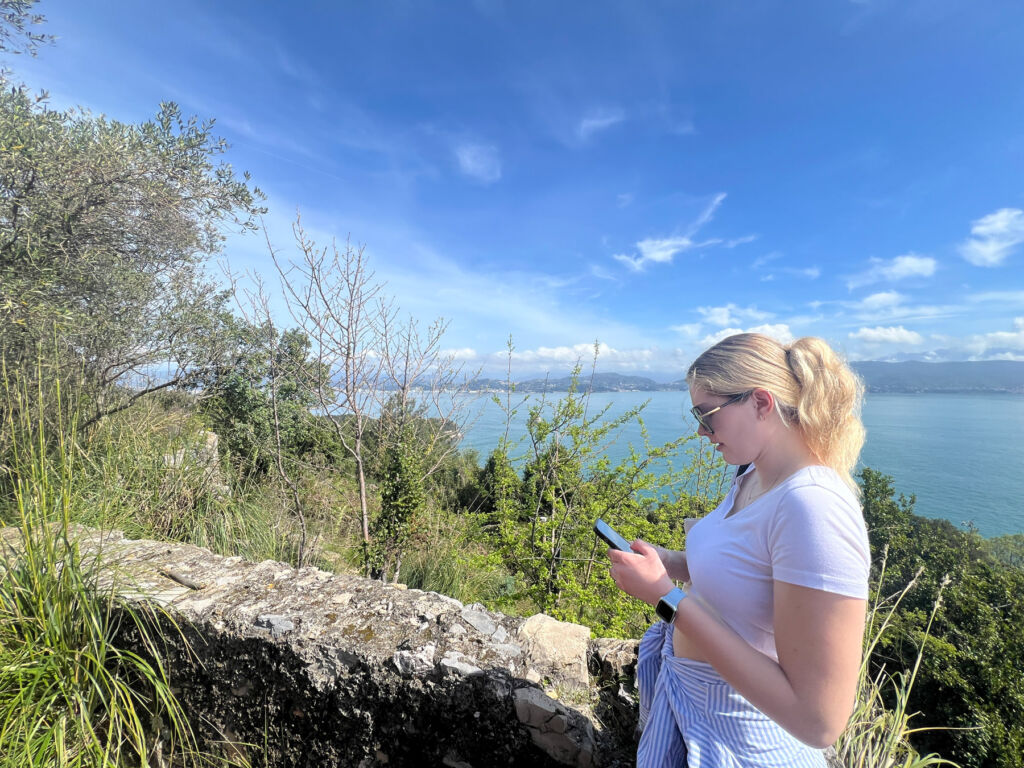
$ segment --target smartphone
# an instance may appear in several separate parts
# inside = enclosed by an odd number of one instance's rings
[[[593,528],[595,533],[611,547],[618,550],[628,552],[632,552],[629,542],[625,539],[606,523],[601,519],[597,519]]]

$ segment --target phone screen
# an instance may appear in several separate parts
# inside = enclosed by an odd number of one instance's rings
[[[607,543],[610,547],[627,552],[632,552],[629,542],[626,540],[606,523],[602,519],[598,519],[594,525],[594,532]]]

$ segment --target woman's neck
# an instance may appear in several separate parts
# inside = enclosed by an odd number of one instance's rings
[[[775,439],[767,442],[765,449],[754,459],[756,470],[760,477],[760,485],[765,491],[777,485],[799,470],[819,463],[806,445],[802,437],[796,429],[784,427],[776,433]]]

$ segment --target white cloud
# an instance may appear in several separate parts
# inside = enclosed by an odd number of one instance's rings
[[[642,271],[647,263],[671,263],[676,254],[697,248],[720,244],[722,240],[715,238],[696,243],[692,238],[701,227],[709,221],[726,197],[726,193],[720,193],[715,196],[690,225],[685,235],[666,238],[647,238],[636,243],[640,255],[614,254],[613,258],[625,264],[633,271]]]
[[[772,317],[771,313],[761,311],[753,307],[742,308],[731,303],[720,307],[698,307],[697,311],[703,316],[705,322],[713,325],[722,326],[736,325],[745,321],[763,321]]]
[[[557,366],[557,370],[567,372],[569,367],[578,362],[587,363],[593,359],[595,346],[593,342],[551,347],[541,346],[534,349],[513,351],[511,356],[514,363],[538,366]],[[600,342],[597,347],[597,359],[599,368],[610,366],[617,369],[645,369],[659,354],[658,348],[617,349]],[[504,359],[509,355],[506,350],[494,354]]]
[[[442,350],[439,355],[443,358],[447,358],[458,361],[471,361],[477,359],[478,353],[474,349],[467,347],[462,348]]]
[[[796,340],[788,324],[777,323],[779,324],[764,324],[751,327],[746,330],[750,333],[757,333],[774,338],[782,343],[789,343]]]
[[[902,303],[905,297],[901,294],[895,291],[888,291],[873,294],[862,300],[859,304],[859,309],[870,312],[882,309],[889,309]]]
[[[492,184],[501,178],[502,171],[499,153],[495,146],[476,143],[467,143],[457,146],[454,150],[460,170],[463,174],[484,184]]]
[[[682,324],[670,326],[670,330],[681,334],[690,338],[695,338],[699,334],[702,327],[702,323],[694,323],[690,324]]]
[[[883,327],[879,326],[872,328],[864,327],[853,333],[849,334],[849,338],[871,344],[893,344],[916,345],[922,343],[923,339],[917,332],[908,330],[902,326],[890,327]]]
[[[847,287],[852,289],[883,281],[892,282],[910,277],[927,277],[933,275],[936,269],[937,263],[934,258],[910,253],[896,257],[890,261],[874,258],[870,260],[871,266],[865,271],[847,278]]]
[[[595,134],[608,129],[625,120],[625,113],[620,109],[601,109],[590,112],[581,120],[577,127],[577,135],[583,142]]]
[[[722,329],[705,337],[700,343],[705,348],[709,347],[727,337],[741,333],[757,333],[772,337],[784,344],[793,342],[794,338],[789,325],[781,324],[763,324],[744,329],[733,327]]]
[[[975,266],[990,267],[998,266],[1009,256],[1016,246],[1024,242],[1024,209],[1004,208],[972,222],[971,237],[960,246],[960,252],[964,259]]]
[[[640,256],[632,256],[625,254],[614,254],[613,258],[624,263],[633,271],[642,271],[647,262],[664,263],[671,263],[675,255],[681,252],[692,249],[696,244],[687,237],[676,237],[661,239],[646,239],[638,242],[637,247],[640,252]]]
[[[999,331],[973,335],[967,341],[967,347],[975,357],[987,356],[990,350],[996,354],[1002,354],[1008,352],[1024,351],[1024,317],[1016,317],[1013,321],[1013,331]]]
[[[623,208],[627,207],[632,203],[634,198],[633,194],[629,193],[624,193],[622,194],[618,194],[616,198],[616,203],[619,208]]]

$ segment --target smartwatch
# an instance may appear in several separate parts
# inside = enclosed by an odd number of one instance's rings
[[[660,599],[655,608],[656,614],[664,621],[670,624],[674,622],[675,617],[679,603],[686,597],[686,593],[679,587],[675,587]]]

